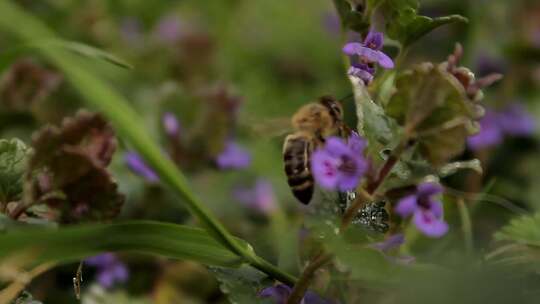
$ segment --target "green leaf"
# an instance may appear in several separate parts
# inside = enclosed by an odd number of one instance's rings
[[[333,0],[335,6],[341,21],[342,27],[346,29],[350,29],[357,32],[361,33],[365,31],[369,28],[369,21],[368,23],[369,18],[366,18],[364,14],[353,10],[353,9],[349,1],[345,0]]]
[[[266,275],[255,269],[246,265],[234,269],[217,267],[210,267],[210,269],[214,274],[220,283],[220,288],[222,292],[226,294],[230,303],[235,304],[254,303],[252,304],[263,303],[270,303],[269,301],[257,297],[258,292],[264,288],[272,285],[273,283]]]
[[[5,204],[11,201],[19,199],[22,193],[23,185],[23,179],[26,167],[28,156],[30,149],[21,141],[17,139],[5,140],[7,139],[0,139],[0,205]]]
[[[416,0],[388,0],[386,4],[383,8],[383,12],[386,16],[386,32],[389,37],[400,42],[404,48],[405,47],[411,44],[436,28],[446,24],[461,22],[464,23],[468,22],[467,18],[459,15],[451,15],[442,17],[432,18],[425,16],[418,15],[419,2]]]
[[[524,216],[517,218],[513,219],[509,224],[505,226],[499,231],[494,235],[495,239],[499,241],[509,241],[530,246],[540,247],[540,213],[530,216]]]
[[[495,240],[502,242],[502,245],[486,256],[489,260],[495,260],[500,263],[514,265],[521,265],[525,267],[530,271],[540,271],[540,213],[520,217],[512,220],[494,235]]]
[[[13,255],[28,253],[33,256],[32,263],[57,262],[72,262],[103,252],[125,251],[145,253],[179,259],[187,259],[209,265],[227,267],[237,267],[242,263],[242,259],[220,244],[202,229],[172,224],[147,221],[132,221],[124,223],[92,225],[84,225],[60,229],[28,228],[8,232],[0,235],[0,259]],[[246,242],[241,242],[246,246]]]
[[[399,124],[403,126],[409,136],[413,135],[418,137],[420,153],[433,165],[440,166],[463,151],[466,137],[474,133],[475,120],[478,116],[479,108],[469,100],[462,85],[453,75],[446,71],[446,64],[435,66],[431,63],[424,63],[416,66],[412,69],[401,73],[396,77],[396,92],[390,99],[386,109],[387,114],[396,119]]]
[[[386,148],[392,148],[399,140],[399,133],[398,126],[394,120],[386,115],[383,109],[371,99],[369,92],[363,83],[358,79],[354,77],[350,78],[352,84],[355,97],[355,103],[356,107],[358,124],[357,128],[362,136],[364,136],[368,141],[368,148],[371,155],[378,156],[380,151]]]

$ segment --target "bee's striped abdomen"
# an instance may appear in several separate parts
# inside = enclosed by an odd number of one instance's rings
[[[312,138],[306,134],[302,133],[297,133],[288,136],[285,140],[283,152],[285,169],[288,179],[288,183],[295,197],[301,202],[305,204],[309,203],[312,197],[314,189],[314,183],[310,168],[310,157],[313,147]]]

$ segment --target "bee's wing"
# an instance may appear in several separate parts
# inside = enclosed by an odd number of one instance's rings
[[[260,136],[268,138],[282,137],[289,133],[293,130],[290,123],[290,118],[286,117],[278,117],[266,119],[262,121],[253,119],[247,122],[246,124],[251,133],[255,136]]]

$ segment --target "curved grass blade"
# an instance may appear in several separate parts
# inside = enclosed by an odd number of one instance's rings
[[[142,118],[129,106],[129,102],[89,70],[84,68],[84,63],[72,53],[59,48],[38,47],[42,54],[63,71],[66,77],[85,99],[90,104],[106,115],[120,135],[132,144],[135,149],[157,173],[163,182],[170,186],[183,200],[187,205],[190,211],[216,240],[231,251],[241,257],[251,265],[286,284],[293,285],[296,279],[292,276],[282,271],[267,261],[257,256],[250,245],[238,242],[219,221],[215,218],[207,207],[203,205],[190,189],[186,178],[169,158],[165,157],[155,141],[140,122]],[[4,30],[15,35],[27,43],[32,43],[42,40],[57,40],[55,34],[42,23],[26,13],[10,1],[0,1],[0,29]]]
[[[239,267],[243,262],[241,258],[223,246],[202,229],[173,224],[147,221],[132,221],[123,223],[86,225],[58,229],[30,228],[20,229],[6,233],[0,235],[0,259],[16,255],[28,253],[32,255],[32,263],[59,262],[72,262],[104,252],[127,251],[195,261],[206,265],[228,267]]]
[[[133,69],[133,66],[122,59],[110,53],[92,46],[78,42],[72,41],[61,40],[57,40],[52,43],[53,47],[54,46],[62,47],[73,52],[87,57],[99,59],[103,60],[123,68],[129,69]]]

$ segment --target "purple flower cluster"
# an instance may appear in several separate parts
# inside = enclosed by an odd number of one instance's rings
[[[350,56],[355,56],[347,74],[360,78],[366,85],[371,82],[374,76],[375,70],[374,64],[376,63],[386,69],[390,69],[394,67],[394,63],[390,57],[381,51],[382,50],[384,38],[382,33],[372,30],[370,30],[362,43],[356,42],[347,43],[343,48],[344,53]]]
[[[228,141],[225,146],[222,152],[217,156],[216,161],[217,166],[221,169],[243,169],[249,166],[251,162],[251,157],[249,152],[233,141]]]
[[[97,280],[100,285],[107,289],[113,287],[117,283],[121,283],[127,281],[129,274],[129,272],[125,264],[118,259],[117,256],[112,253],[105,253],[86,259],[85,263],[96,268],[97,270]]]
[[[479,133],[468,138],[467,143],[469,148],[475,151],[495,146],[501,143],[505,136],[527,136],[532,134],[535,129],[535,120],[525,109],[520,103],[513,103],[498,111],[492,110],[487,110],[485,115],[480,122],[480,131]]]
[[[438,238],[446,234],[448,230],[448,226],[443,217],[443,207],[441,202],[434,199],[434,196],[443,192],[443,188],[439,185],[434,183],[423,183],[418,185],[416,193],[406,196],[399,201],[395,210],[403,218],[413,215],[413,222],[419,231],[429,237]]]
[[[276,304],[285,304],[292,292],[292,288],[283,284],[279,284],[274,286],[266,288],[259,292],[259,297],[264,298],[270,299]],[[303,298],[301,302],[303,304],[330,304],[334,302],[326,300],[322,298],[315,293],[311,291],[307,291]]]
[[[159,178],[157,174],[147,165],[139,154],[133,151],[125,153],[124,160],[128,168],[136,174],[144,178],[147,182],[154,183],[158,182]]]
[[[346,143],[342,138],[332,137],[328,138],[324,147],[315,151],[312,156],[311,163],[311,167],[313,175],[318,184],[322,187],[329,190],[335,190],[346,191],[355,189],[368,168],[368,162],[364,156],[363,151],[366,146],[366,141],[354,132],[350,137]]]
[[[268,181],[262,179],[258,179],[252,188],[240,187],[234,190],[233,195],[237,200],[246,206],[254,210],[263,214],[268,214],[273,212],[276,208],[276,200],[272,186]]]

